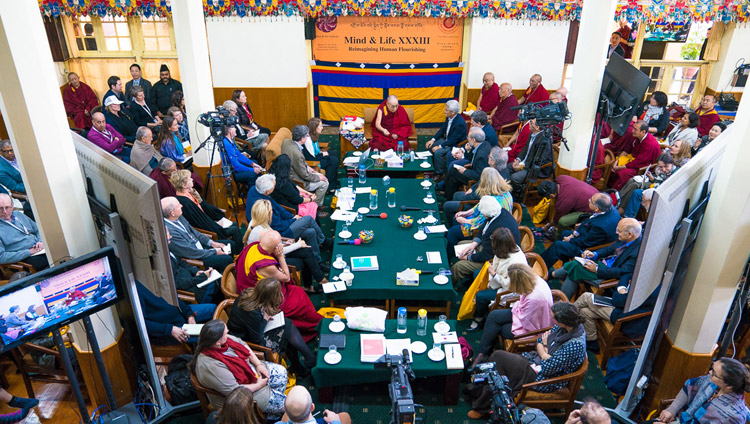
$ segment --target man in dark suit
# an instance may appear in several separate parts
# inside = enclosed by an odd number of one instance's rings
[[[581,254],[585,248],[611,242],[617,239],[616,229],[620,218],[619,212],[612,205],[610,197],[602,193],[596,193],[589,199],[589,208],[593,214],[581,223],[574,232],[566,231],[562,240],[556,241],[545,250],[541,255],[549,269],[560,259],[565,262]]]
[[[471,147],[471,151],[464,155],[463,148],[458,155],[458,159],[465,158],[470,166],[468,167],[460,165],[455,162],[448,171],[445,180],[445,199],[452,199],[454,194],[458,191],[460,187],[472,180],[478,181],[482,172],[488,165],[489,154],[492,147],[485,139],[485,133],[479,128],[472,128],[468,136],[467,145]]]
[[[447,163],[447,156],[456,145],[467,138],[467,128],[466,121],[459,115],[460,109],[459,103],[455,100],[449,100],[446,104],[444,112],[446,117],[445,121],[434,137],[427,142],[425,147],[430,150],[433,154],[435,173],[441,176],[445,174]]]
[[[516,186],[523,186],[526,180],[529,170],[535,167],[539,169],[536,175],[537,179],[542,178],[546,178],[553,174],[554,170],[554,166],[542,167],[554,161],[551,141],[544,136],[542,131],[533,132],[535,127],[539,129],[536,125],[535,119],[530,122],[533,133],[524,147],[511,165],[511,182]],[[544,149],[540,154],[539,149]]]
[[[8,189],[15,192],[26,193],[25,187],[20,172],[18,163],[16,159],[13,147],[10,140],[4,140],[0,141],[0,183]]]
[[[607,58],[611,58],[612,54],[616,54],[622,57],[626,56],[623,48],[620,43],[622,38],[620,32],[612,32],[610,40],[610,44],[607,51]]]
[[[493,147],[498,146],[498,137],[497,133],[489,121],[487,114],[483,111],[475,111],[471,117],[471,127],[475,127],[479,128],[483,130],[485,134],[485,140]]]
[[[521,244],[521,237],[517,222],[510,212],[503,208],[494,196],[483,196],[477,206],[480,213],[485,217],[486,221],[479,234],[475,237],[456,263],[451,267],[453,283],[456,285],[471,277],[475,271],[481,268],[487,260],[493,260],[494,254],[492,247],[492,236],[496,229],[503,227],[511,231],[517,244]],[[449,245],[448,250],[450,254],[454,253],[453,246]]]
[[[585,282],[589,284],[597,284],[598,280],[619,279],[634,272],[641,242],[642,227],[638,221],[632,218],[622,218],[618,224],[617,229],[618,241],[611,245],[593,252],[586,250],[580,255],[585,259],[585,265],[576,260],[566,263],[563,268],[552,273],[553,278],[561,279],[566,278],[561,290],[571,299],[577,290],[579,282]]]
[[[125,103],[128,108],[133,100],[131,89],[135,86],[141,87],[143,90],[145,101],[149,108],[155,111],[156,109],[153,104],[153,100],[152,95],[153,95],[151,82],[143,78],[141,68],[137,63],[133,63],[130,67],[130,71],[132,79],[125,84]]]

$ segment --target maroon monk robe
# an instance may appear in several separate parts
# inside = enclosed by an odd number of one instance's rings
[[[702,137],[708,134],[712,126],[721,120],[718,114],[714,108],[705,111],[700,107],[696,112],[700,117],[700,123],[697,129],[700,137]]]
[[[498,105],[500,101],[499,87],[497,83],[493,83],[493,85],[488,89],[483,86],[481,90],[481,95],[482,99],[479,105],[480,109],[485,112],[489,115]]]
[[[618,133],[614,131],[606,124],[609,129],[609,133],[610,143],[606,145],[606,149],[611,151],[617,156],[622,152],[628,149],[632,146],[635,139],[632,134],[633,128],[634,123],[631,122],[627,128],[623,135],[619,135]]]
[[[534,103],[537,102],[549,100],[549,94],[542,84],[540,83],[536,89],[532,90],[529,86],[524,93],[525,100],[524,104]]]
[[[508,153],[508,164],[512,163],[518,156],[530,139],[531,133],[529,122],[527,121],[520,130],[519,134],[514,145]]]
[[[596,155],[595,166],[600,165],[604,163],[606,159],[606,155],[605,150],[602,144],[600,139],[598,143]],[[592,184],[597,183],[602,177],[603,173],[603,169],[599,168],[594,170],[592,174]]]
[[[410,150],[410,145],[407,138],[412,134],[412,127],[407,113],[404,108],[400,105],[395,113],[389,112],[386,105],[387,100],[382,102],[378,108],[382,115],[380,126],[391,133],[391,136],[386,136],[376,127],[377,115],[376,111],[376,117],[371,123],[373,137],[370,143],[370,148],[376,148],[382,151],[390,149],[397,149],[398,141],[403,141],[404,150]],[[392,134],[397,134],[398,139],[393,139]]]
[[[518,120],[518,110],[511,110],[512,107],[518,106],[518,101],[514,95],[510,94],[509,96],[501,100],[495,113],[492,119],[492,125],[499,135],[503,133],[501,129],[505,125]],[[516,130],[515,126],[512,128],[506,129],[504,133],[512,133]]]
[[[636,139],[634,143],[626,148],[624,151],[633,155],[634,160],[625,165],[625,169],[612,173],[609,183],[610,187],[619,190],[625,185],[629,179],[638,174],[639,168],[656,163],[657,159],[661,152],[659,144],[655,137],[651,133],[647,133],[647,135],[640,141]]]
[[[92,127],[91,110],[99,104],[98,100],[94,92],[87,84],[80,82],[79,88],[75,89],[70,84],[64,89],[63,96],[64,106],[68,116],[73,122],[76,128],[89,129]]]

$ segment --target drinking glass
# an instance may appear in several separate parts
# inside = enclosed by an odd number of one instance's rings
[[[358,213],[356,217],[356,221],[361,222],[363,219],[363,215],[360,213]]]
[[[446,315],[440,315],[439,318],[439,322],[442,323],[446,323],[447,318]]]
[[[425,227],[423,226],[418,226],[418,233],[420,233],[424,234]]]
[[[333,321],[336,322],[340,322],[341,320],[341,319],[340,315],[336,314],[335,316],[334,314]]]
[[[335,258],[335,263],[339,264],[343,262],[343,255],[341,254],[337,254]]]
[[[352,176],[348,176],[347,179],[347,185],[349,188],[353,188],[354,181]]]
[[[336,345],[330,345],[328,349],[328,353],[331,354],[335,354],[337,352],[337,348]]]
[[[426,197],[428,200],[428,201],[432,199],[433,199],[432,193],[430,192],[428,192],[426,196]]]

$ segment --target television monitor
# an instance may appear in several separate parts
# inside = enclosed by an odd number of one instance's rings
[[[677,21],[673,22],[667,22],[661,21],[647,26],[645,37],[645,41],[677,42],[682,43],[686,41],[690,30],[690,23]]]
[[[40,336],[45,336],[52,330],[56,329],[113,305],[123,298],[123,278],[118,259],[110,246],[0,287],[0,352],[6,351]]]
[[[643,99],[651,81],[649,77],[618,55],[612,55],[606,67],[601,88],[601,95],[608,99],[611,109],[608,121],[611,128],[620,135],[624,134]]]

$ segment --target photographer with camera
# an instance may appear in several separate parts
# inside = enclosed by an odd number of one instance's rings
[[[489,358],[489,362],[494,363],[498,374],[507,377],[508,381],[507,385],[511,392],[511,397],[518,393],[524,384],[547,379],[567,374],[578,370],[586,357],[585,331],[582,325],[585,319],[574,304],[567,302],[557,302],[552,307],[553,317],[557,324],[538,339],[535,351],[518,354],[497,350]],[[491,409],[496,389],[474,383],[466,385],[465,392],[472,401],[472,407],[467,416],[472,419],[486,419],[492,411],[498,416],[499,412]],[[532,389],[539,392],[548,393],[566,388],[567,382],[542,386]]]
[[[536,118],[529,121],[529,126],[531,131],[528,141],[511,165],[511,182],[518,186],[523,185],[526,180],[531,168],[537,167],[535,178],[546,178],[553,174],[554,170],[552,166],[543,168],[546,165],[553,162],[553,154],[551,138],[547,136],[537,124]]]

